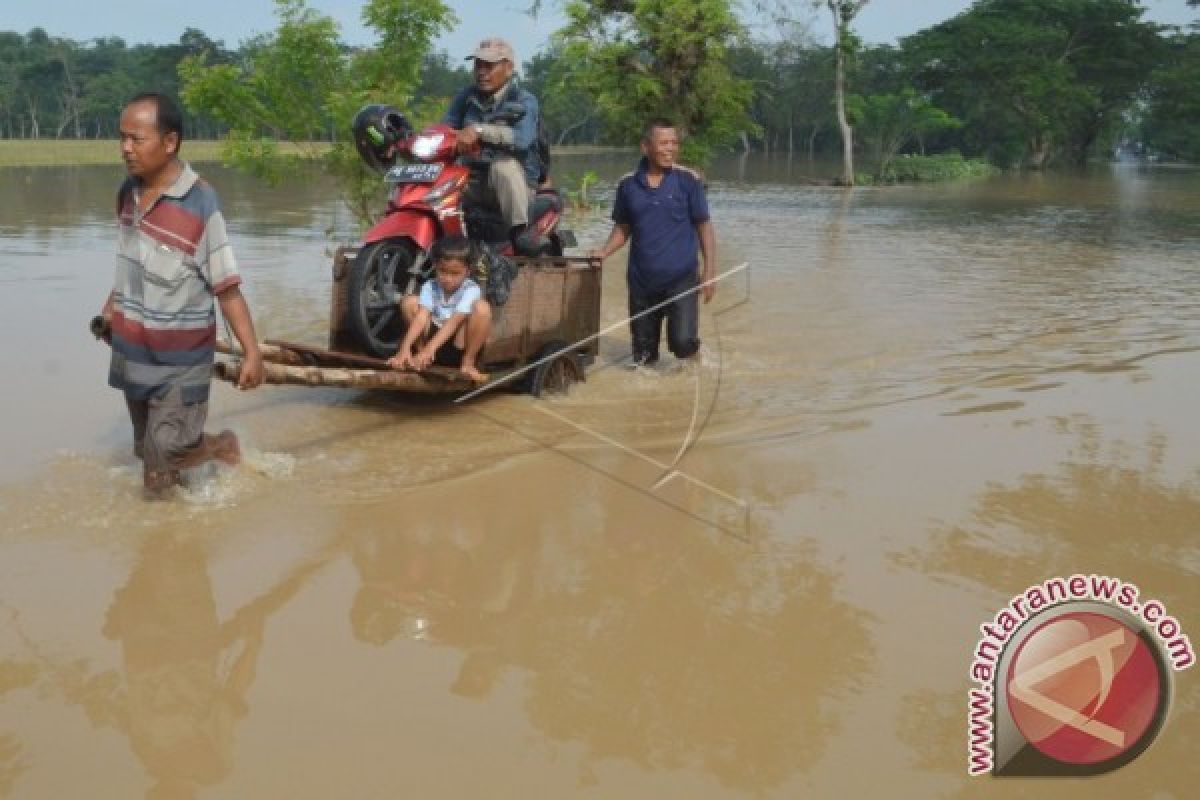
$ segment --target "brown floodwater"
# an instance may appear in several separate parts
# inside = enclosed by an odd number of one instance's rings
[[[1200,642],[1200,171],[1101,167],[1087,174],[1008,176],[986,182],[846,191],[804,185],[805,162],[720,163],[709,176],[723,269],[749,265],[723,282],[703,314],[701,363],[629,372],[625,330],[605,335],[586,383],[550,400],[497,392],[457,405],[334,389],[214,387],[210,427],[236,429],[247,452],[244,467],[205,476],[167,502],[143,504],[121,396],[106,387],[107,351],[85,332],[112,281],[116,168],[0,169],[0,374],[5,375],[0,438],[0,797],[395,798],[1072,797],[1193,798],[1199,777],[1200,681],[1195,668],[1174,675],[1174,700],[1158,740],[1136,761],[1102,778],[1005,780],[967,777],[967,673],[981,625],[1028,585],[1069,573],[1117,575],[1158,598]],[[261,335],[324,343],[332,246],[354,237],[353,223],[319,179],[270,190],[212,165]],[[572,220],[584,248],[603,241],[612,179],[629,164],[562,160],[560,176],[599,167],[598,209]],[[621,255],[605,270],[603,324],[620,323],[625,302]]]

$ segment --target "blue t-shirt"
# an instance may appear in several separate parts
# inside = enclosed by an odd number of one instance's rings
[[[618,185],[612,215],[613,222],[630,226],[631,234],[628,280],[646,289],[655,289],[668,285],[697,270],[699,262],[699,239],[696,226],[708,221],[710,216],[703,185],[698,175],[690,169],[676,166],[666,172],[657,188],[650,188],[647,177],[648,162],[644,157],[635,172],[621,179]]]
[[[431,278],[422,285],[418,299],[419,305],[431,312],[432,320],[439,328],[455,313],[471,314],[475,301],[481,299],[481,288],[471,279],[467,277],[454,293],[447,297],[435,278]]]

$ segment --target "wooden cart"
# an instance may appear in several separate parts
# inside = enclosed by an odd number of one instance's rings
[[[536,258],[515,258],[518,267],[506,304],[494,307],[492,328],[480,358],[481,369],[489,375],[489,385],[502,385],[536,394],[565,390],[572,382],[584,379],[584,370],[595,359],[600,312],[601,280],[599,259],[585,257],[545,256]],[[268,383],[388,390],[430,394],[461,394],[479,387],[456,369],[435,366],[419,372],[392,370],[383,360],[364,354],[348,321],[348,277],[359,248],[340,248],[334,257],[328,343],[326,348],[269,339],[262,345]],[[236,381],[237,363],[220,362],[215,371],[219,378]],[[220,342],[217,350],[234,355],[238,353],[230,343]]]

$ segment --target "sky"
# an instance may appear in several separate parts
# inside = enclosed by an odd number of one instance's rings
[[[84,41],[101,36],[119,36],[129,44],[175,42],[186,27],[194,27],[231,47],[256,34],[271,31],[275,26],[272,0],[199,0],[187,4],[157,0],[122,0],[113,3],[89,0],[0,0],[0,29],[25,33],[35,27],[42,27],[51,35]],[[477,41],[489,35],[502,34],[515,45],[518,61],[525,61],[548,43],[551,33],[563,24],[555,0],[544,0],[545,9],[536,20],[523,13],[529,0],[447,0],[460,19],[457,28],[437,41],[436,48],[465,57]],[[970,7],[970,0],[872,0],[856,20],[855,29],[867,43],[889,43],[948,18]],[[338,21],[344,41],[353,44],[370,44],[374,38],[358,19],[363,0],[308,0],[308,5]],[[1200,18],[1198,10],[1187,7],[1186,0],[1143,0],[1147,19],[1165,24],[1186,25]],[[827,42],[831,37],[826,13],[812,17],[812,31]],[[808,8],[809,2],[796,0],[795,7]]]

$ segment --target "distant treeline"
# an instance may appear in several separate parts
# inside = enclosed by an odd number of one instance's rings
[[[26,34],[0,30],[0,139],[78,139],[117,138],[119,112],[127,98],[144,91],[161,91],[179,100],[182,86],[177,66],[188,56],[204,55],[208,64],[230,64],[249,68],[255,54],[269,39],[269,34],[245,42],[234,51],[195,28],[187,28],[175,45],[130,44],[118,37],[102,37],[83,42],[49,36],[43,29],[36,28]],[[452,67],[445,52],[425,56],[417,100],[424,96],[447,97],[471,80],[471,73],[463,66]],[[197,138],[217,138],[228,132],[226,127],[207,116],[194,114],[183,103],[186,135]],[[325,130],[313,132],[317,140],[332,140],[346,121],[329,119]]]
[[[1077,162],[1118,151],[1200,162],[1200,25],[1183,32],[1142,21],[1142,4],[1128,0],[980,0],[964,13],[889,46],[855,45],[848,59],[847,104],[859,148],[876,163],[904,153],[958,152],[986,157],[1000,166]],[[255,52],[269,42],[269,33],[232,49],[189,27],[174,45],[131,45],[114,36],[82,42],[48,36],[42,28],[22,33],[0,32],[0,138],[114,138],[117,134],[118,114],[125,98],[151,88],[178,96],[182,86],[177,68],[184,57],[204,54],[207,64],[253,65]],[[727,54],[733,76],[752,85],[743,128],[726,137],[726,147],[817,155],[836,151],[840,141],[833,111],[833,49],[816,41],[807,24],[792,24],[771,42],[744,37]],[[523,84],[541,98],[549,137],[559,144],[629,144],[628,130],[614,131],[584,84],[571,78],[579,68],[566,51],[552,48],[523,63]],[[414,98],[378,98],[411,103],[435,103],[471,80],[463,62],[435,52],[424,57]],[[211,117],[188,113],[187,135],[214,139],[227,130]],[[317,140],[343,138],[347,121],[328,118],[312,135]]]

